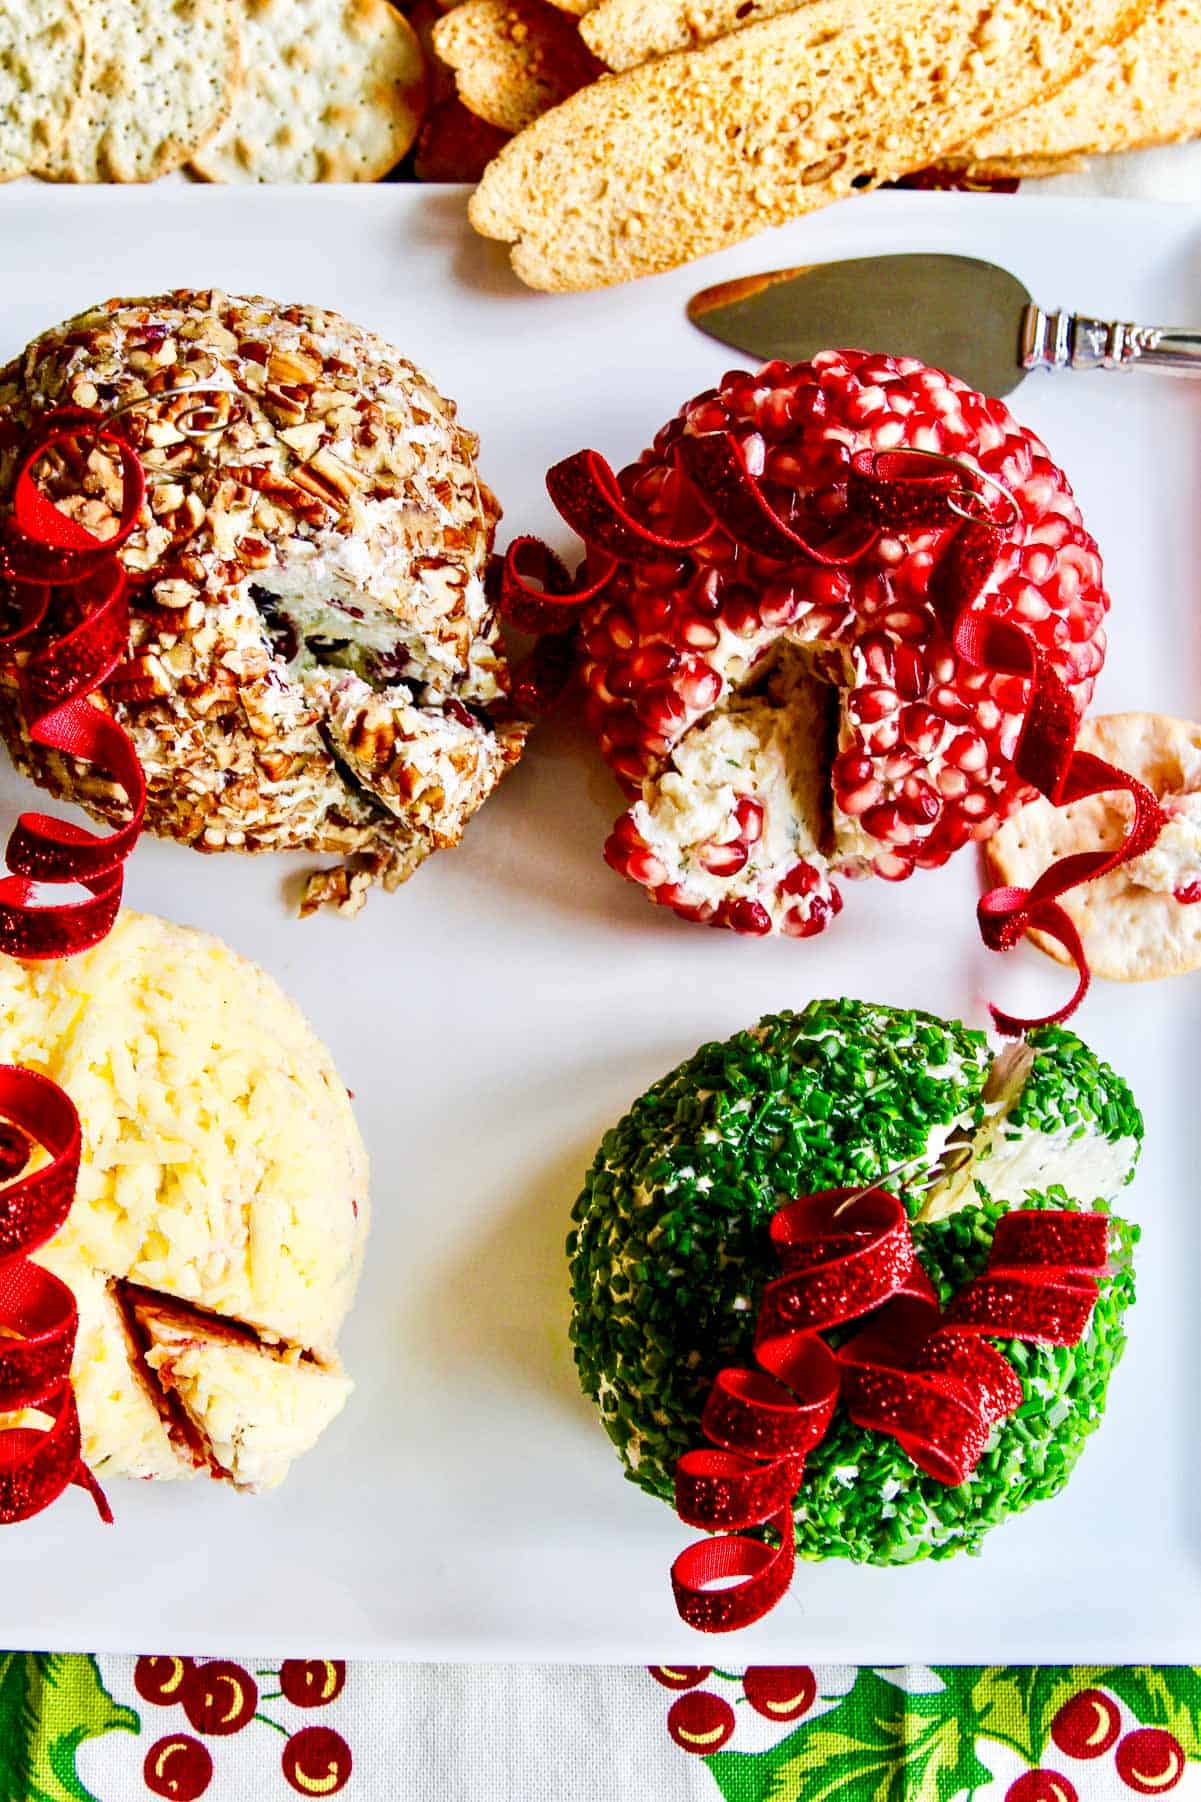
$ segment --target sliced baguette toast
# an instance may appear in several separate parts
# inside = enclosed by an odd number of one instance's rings
[[[1201,85],[1196,68],[1201,45],[1201,0],[1155,0],[1143,21],[1122,43],[1104,48],[1090,67],[1049,102],[1040,102],[976,138],[967,150],[947,161],[972,173],[1029,175],[1062,172],[1062,164],[1097,153],[1134,149],[1175,142],[1201,135]]]
[[[453,70],[460,99],[480,120],[514,134],[602,73],[601,65],[583,43],[574,19],[543,0],[463,0],[436,23],[432,35],[436,55]]]
[[[1071,8],[1051,0],[947,0],[933,12],[925,0],[813,0],[802,9],[742,29],[698,50],[678,52],[592,83],[527,128],[490,164],[471,202],[471,221],[482,234],[513,244],[512,266],[530,286],[551,291],[597,288],[674,267],[841,197],[939,161],[1004,118],[1067,85],[1103,44],[1123,41],[1145,15],[1148,0],[1082,0]]]
[[[580,26],[582,37],[602,62],[614,71],[626,70],[659,55],[697,46],[779,14],[794,11],[808,4],[811,0],[594,0]]]

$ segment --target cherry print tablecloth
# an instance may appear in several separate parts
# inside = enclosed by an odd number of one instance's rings
[[[181,1659],[160,1651],[141,1658],[0,1651],[0,1802],[194,1802],[283,1802],[297,1795],[395,1802],[1123,1802],[1155,1794],[1201,1802],[1201,1667],[909,1667],[901,1671],[828,1667],[740,1671],[721,1668],[347,1665],[333,1659]],[[1040,186],[1045,191],[1191,200],[1201,197],[1200,145],[1118,158]]]
[[[0,1653],[0,1802],[149,1802],[155,1797],[223,1802],[282,1802],[297,1795],[423,1802],[955,1802],[1131,1802],[1138,1796],[1201,1797],[1201,1667],[910,1667],[902,1671],[798,1666],[785,1669],[394,1666],[325,1660],[205,1660]]]

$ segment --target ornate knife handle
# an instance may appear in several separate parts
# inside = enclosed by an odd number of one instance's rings
[[[1032,303],[1023,310],[1019,356],[1024,369],[1124,369],[1142,365],[1185,375],[1201,376],[1201,330],[1149,327],[1119,322],[1109,322],[1062,312],[1048,313]]]

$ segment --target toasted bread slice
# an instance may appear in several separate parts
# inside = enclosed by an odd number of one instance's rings
[[[1024,175],[1059,172],[1059,161],[1186,140],[1201,134],[1201,82],[1197,74],[1197,57],[1201,47],[1201,0],[1156,0],[1141,23],[1123,43],[1102,49],[1091,66],[1051,101],[1037,104],[979,137],[953,162],[972,171]]]
[[[574,20],[543,0],[464,0],[435,25],[432,36],[437,56],[454,71],[460,99],[477,117],[505,132],[516,132],[596,78],[602,67],[583,43]]]
[[[470,217],[481,234],[513,243],[514,270],[532,287],[551,290],[592,289],[670,268],[829,202],[930,164],[1019,109],[1067,84],[1102,44],[1123,40],[1143,18],[1148,0],[1085,0],[1070,10],[1043,0],[999,0],[983,18],[977,1],[951,0],[933,12],[923,0],[812,0],[809,5],[731,34],[698,50],[679,52],[590,84],[516,137],[491,164],[473,198]]]
[[[659,55],[694,47],[782,13],[791,12],[809,4],[811,0],[598,0],[588,8],[580,31],[586,43],[610,70],[623,71]]]

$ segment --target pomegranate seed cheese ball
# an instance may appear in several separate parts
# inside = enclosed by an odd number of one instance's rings
[[[500,509],[477,473],[478,442],[425,376],[381,338],[317,307],[189,291],[97,306],[38,338],[0,373],[0,517],[31,431],[54,409],[81,409],[126,434],[146,473],[146,495],[137,529],[119,552],[132,585],[129,657],[103,684],[103,700],[132,737],[148,780],[147,827],[205,851],[297,850],[336,854],[342,863],[310,880],[303,905],[357,910],[375,877],[395,888],[432,852],[457,844],[468,821],[520,755],[527,730],[508,703],[509,677],[483,580]],[[102,540],[116,529],[121,471],[104,443],[44,460],[37,477],[54,503]],[[47,787],[103,817],[120,817],[120,795],[92,769],[31,741],[11,675],[0,693],[0,728],[17,763]]]
[[[1143,1124],[1127,1085],[1068,1030],[1050,1025],[995,1055],[985,1034],[927,1014],[845,1000],[816,1002],[701,1050],[645,1093],[603,1140],[575,1206],[569,1248],[574,1304],[572,1334],[578,1371],[631,1480],[703,1525],[680,1501],[688,1457],[707,1444],[740,1451],[760,1482],[771,1484],[770,1436],[808,1382],[816,1356],[841,1369],[819,1433],[785,1491],[799,1556],[894,1564],[976,1550],[994,1523],[1060,1491],[1102,1415],[1109,1378],[1125,1344],[1124,1315],[1135,1296],[1131,1256],[1138,1230],[1110,1212],[1110,1202],[1134,1175]],[[781,1270],[820,1277],[828,1304],[841,1258],[862,1259],[882,1214],[897,1212],[886,1237],[914,1260],[895,1262],[883,1291],[836,1304],[831,1325],[782,1366],[767,1354],[787,1340],[790,1302],[770,1300]],[[847,1190],[815,1237],[788,1241],[778,1226],[831,1191]],[[738,1435],[733,1397],[765,1398],[772,1418],[751,1449]],[[1031,1234],[1050,1233],[1068,1270],[1041,1269]],[[1079,1233],[1093,1235],[1089,1278],[1080,1269]],[[944,1434],[960,1433],[955,1471]],[[878,1205],[871,1230],[854,1210]],[[999,1294],[1010,1319],[992,1314]]]
[[[646,532],[609,532],[589,549],[617,557],[616,571],[580,619],[586,718],[632,803],[605,847],[610,865],[685,918],[755,935],[814,936],[843,905],[837,878],[897,880],[941,865],[962,845],[987,838],[1033,792],[1012,763],[1032,689],[1027,675],[974,667],[955,646],[959,605],[1022,628],[1081,716],[1104,660],[1106,597],[1099,554],[1061,469],[1003,405],[912,359],[834,350],[805,363],[735,373],[685,406],[616,482],[619,502]],[[903,452],[928,458],[927,472],[957,468],[966,487],[933,527],[895,483],[891,510],[873,471],[858,489],[868,514],[855,511],[856,459]],[[707,490],[694,452],[719,438],[731,440],[755,501]],[[983,551],[959,530],[969,514],[993,534]],[[697,492],[711,517],[700,534],[680,530],[696,516]]]
[[[127,912],[100,946],[63,961],[30,964],[0,957],[0,1062],[19,1063],[54,1080],[69,1096],[81,1117],[82,1159],[75,1202],[61,1231],[34,1257],[73,1290],[81,1316],[72,1371],[86,1463],[100,1477],[181,1478],[207,1474],[249,1491],[276,1485],[343,1407],[351,1386],[337,1358],[336,1339],[354,1296],[368,1224],[368,1164],[348,1096],[329,1055],[297,1008],[265,973],[207,934]]]

